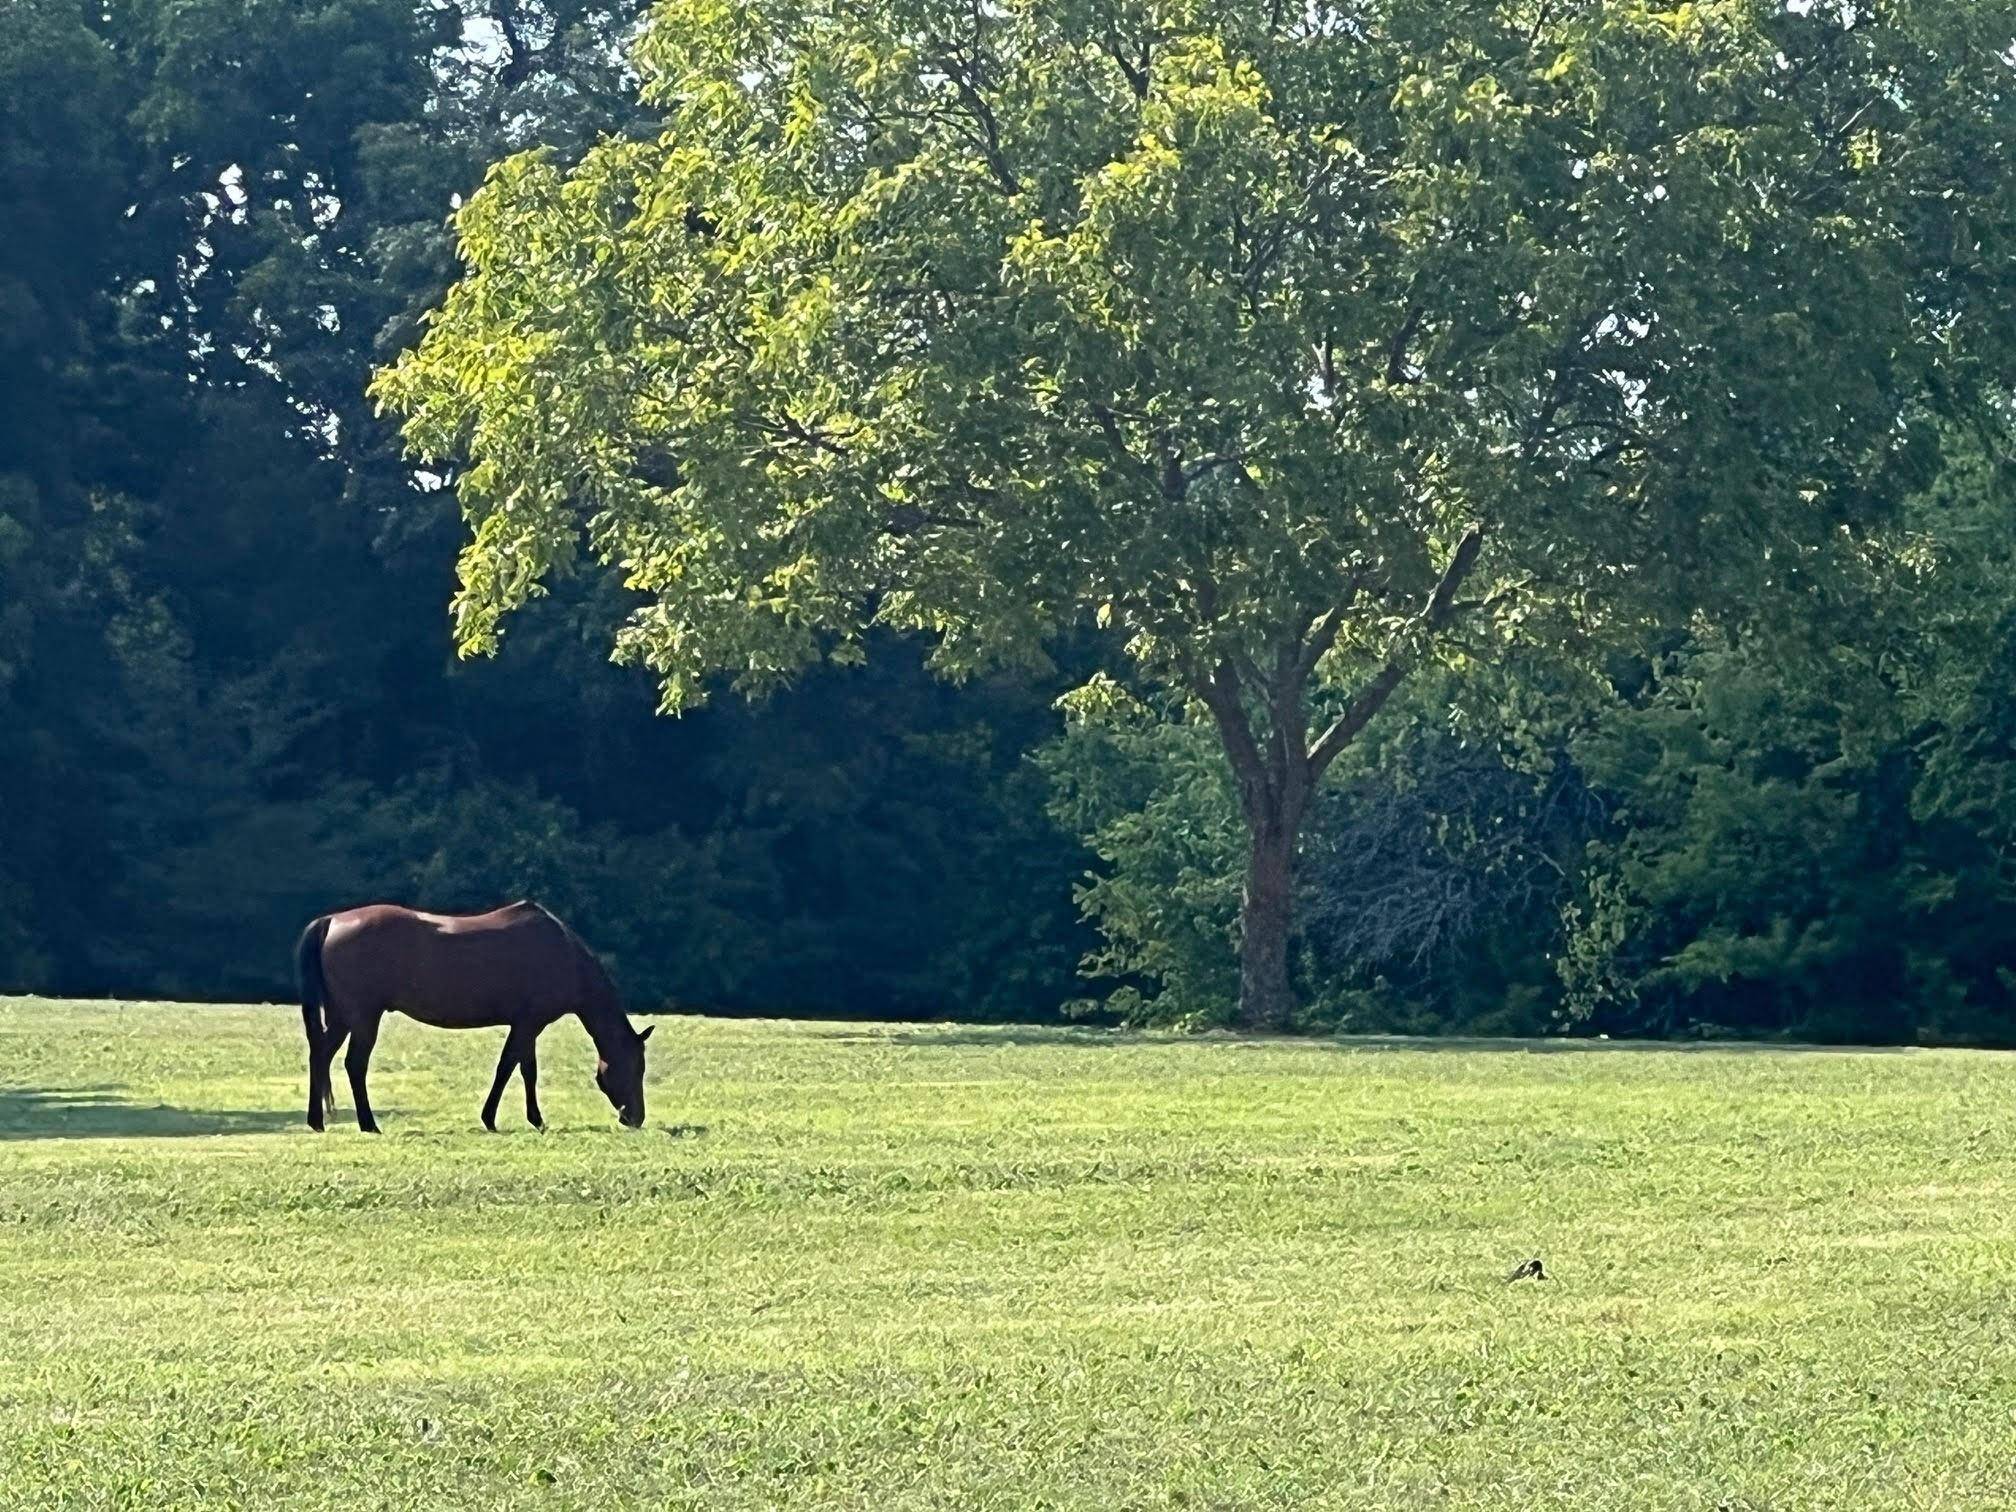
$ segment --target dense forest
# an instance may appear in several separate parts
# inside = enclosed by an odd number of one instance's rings
[[[791,664],[745,700],[709,665],[716,696],[671,718],[677,667],[609,658],[641,595],[618,576],[560,560],[489,656],[462,659],[449,603],[487,480],[448,461],[415,461],[371,381],[416,353],[483,234],[533,236],[545,222],[456,223],[498,162],[558,175],[658,138],[670,107],[634,71],[644,6],[506,0],[10,0],[0,44],[0,990],[221,1000],[285,996],[293,935],[315,913],[377,897],[454,911],[536,896],[598,947],[635,1005],[745,1012],[1216,1024],[1234,1021],[1254,784],[1226,754],[1227,710],[1141,668],[1141,627],[1066,615],[1035,654],[948,665],[938,637],[891,619]],[[2003,400],[2012,363],[1969,359],[1978,412],[1913,413],[1913,444],[1880,467],[1842,464],[1853,492],[1790,593],[1728,568],[1770,553],[1741,532],[1752,498],[1787,472],[1725,463],[1718,495],[1679,495],[1632,632],[1590,651],[1568,612],[1395,677],[1379,719],[1317,766],[1292,850],[1295,1025],[1346,1030],[2016,1042],[2016,463]],[[1923,252],[1994,315],[1981,339],[2008,354],[2016,210],[1999,179],[1965,218],[1927,216]],[[1718,584],[1742,612],[1703,613]],[[1855,100],[1838,135],[1872,128]],[[1807,357],[1812,383],[1849,385]]]

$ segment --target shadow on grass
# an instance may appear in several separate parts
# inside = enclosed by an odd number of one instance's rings
[[[1030,1026],[992,1027],[949,1025],[941,1027],[923,1026],[894,1030],[886,1033],[850,1032],[819,1035],[822,1042],[830,1044],[894,1046],[899,1047],[1026,1046],[1045,1048],[1124,1048],[1163,1044],[1208,1043],[1208,1038],[1163,1031],[1100,1030]]]
[[[302,1120],[297,1112],[233,1110],[197,1110],[128,1101],[111,1087],[49,1089],[0,1087],[0,1141],[148,1137],[186,1137],[225,1134],[268,1133],[290,1128]]]
[[[931,1048],[1025,1046],[1043,1048],[1115,1049],[1170,1045],[1295,1048],[1330,1051],[1527,1054],[1570,1054],[1667,1053],[1697,1055],[1763,1055],[1786,1054],[1899,1055],[1914,1047],[1823,1044],[1741,1040],[1617,1040],[1590,1038],[1415,1037],[1394,1035],[1326,1036],[1250,1035],[1218,1030],[1189,1035],[1176,1032],[1027,1026],[994,1027],[951,1025],[941,1027],[921,1026],[884,1033],[846,1033],[823,1036],[829,1043]]]

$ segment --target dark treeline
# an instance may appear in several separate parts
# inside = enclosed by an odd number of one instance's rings
[[[678,721],[657,716],[651,678],[606,660],[620,592],[584,575],[529,610],[496,661],[456,661],[445,614],[463,530],[450,485],[413,473],[363,393],[371,371],[409,344],[456,271],[446,215],[500,156],[542,142],[562,156],[641,125],[623,53],[640,7],[525,0],[12,0],[0,36],[0,988],[218,999],[284,994],[292,935],[311,914],[374,897],[454,910],[536,895],[579,925],[636,1001],[752,1011],[1036,1019],[1086,1011],[1146,1022],[1222,1022],[1236,997],[1241,840],[1229,776],[1207,730],[1117,703],[1065,725],[1055,699],[1097,664],[948,687],[900,643],[755,705],[725,699]],[[1311,1027],[1438,1032],[1793,1035],[1844,1040],[2011,1039],[2010,847],[2016,843],[2016,599],[2000,438],[1983,438],[1908,506],[1863,575],[1767,645],[1685,634],[1591,682],[1515,666],[1480,687],[1411,686],[1405,710],[1334,772],[1302,854],[1297,976]]]
[[[656,718],[650,679],[609,667],[603,647],[614,608],[585,584],[555,596],[498,663],[457,663],[445,615],[460,527],[450,492],[418,490],[362,394],[372,364],[398,348],[453,272],[447,212],[496,156],[534,140],[568,152],[593,132],[622,129],[630,90],[619,57],[637,7],[350,0],[288,5],[31,2],[0,24],[0,579],[0,985],[51,991],[225,998],[286,992],[290,936],[313,913],[374,896],[457,910],[533,894],[582,924],[640,1000],[851,1013],[1037,1014],[1068,995],[1082,941],[1069,894],[1077,848],[1044,816],[1041,786],[1021,756],[1054,728],[1050,687],[1003,683],[953,692],[900,654],[753,709],[729,703],[683,722]]]

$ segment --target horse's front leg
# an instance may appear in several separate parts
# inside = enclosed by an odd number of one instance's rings
[[[484,1127],[491,1132],[496,1132],[496,1117],[503,1093],[514,1070],[518,1068],[524,1049],[522,1029],[515,1025],[509,1031],[500,1056],[492,1085],[483,1107],[481,1116]]]
[[[537,1099],[537,1063],[536,1052],[538,1029],[527,1028],[520,1062],[520,1071],[524,1089],[527,1122],[536,1129],[543,1129],[543,1120]]]

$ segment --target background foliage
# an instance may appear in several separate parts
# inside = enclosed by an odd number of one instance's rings
[[[576,921],[640,1001],[850,1014],[1045,1017],[1068,1009],[1190,1025],[1224,1020],[1238,983],[1231,947],[1243,859],[1235,793],[1211,732],[1122,696],[1054,702],[1101,666],[1096,649],[950,689],[926,675],[923,648],[891,635],[860,667],[817,670],[767,701],[658,719],[648,678],[609,666],[604,647],[631,604],[604,583],[562,576],[490,663],[454,660],[446,613],[462,531],[452,488],[411,474],[363,393],[370,370],[409,346],[455,272],[447,214],[500,156],[542,142],[563,165],[599,135],[640,130],[624,53],[636,6],[419,0],[14,1],[0,44],[0,810],[0,987],[224,998],[283,993],[291,935],[314,912],[373,896],[457,909],[531,892]],[[1944,475],[1912,496],[1839,601],[1745,638],[1675,622],[1654,653],[1575,678],[1548,666],[1505,666],[1483,687],[1414,684],[1376,739],[1336,768],[1305,837],[1295,964],[1309,1025],[1378,1030],[1800,1035],[1852,1039],[2016,1038],[2007,919],[2016,821],[2016,632],[2006,436],[1956,437]]]
[[[869,670],[816,678],[762,708],[659,720],[649,684],[610,667],[600,649],[617,608],[590,584],[564,585],[498,664],[457,663],[444,614],[460,525],[450,491],[417,489],[363,395],[370,365],[397,351],[453,272],[447,213],[494,158],[536,139],[567,155],[594,133],[623,130],[632,94],[619,56],[637,7],[376,0],[92,4],[23,0],[0,30],[0,506],[0,976],[8,987],[225,997],[286,992],[289,940],[314,912],[375,896],[459,909],[533,893],[576,921],[641,1000],[873,1014],[1038,1013],[1071,993],[1081,938],[1068,893],[1077,847],[1050,823],[1020,755],[1053,728],[1047,684],[998,681],[950,693],[900,647]]]

